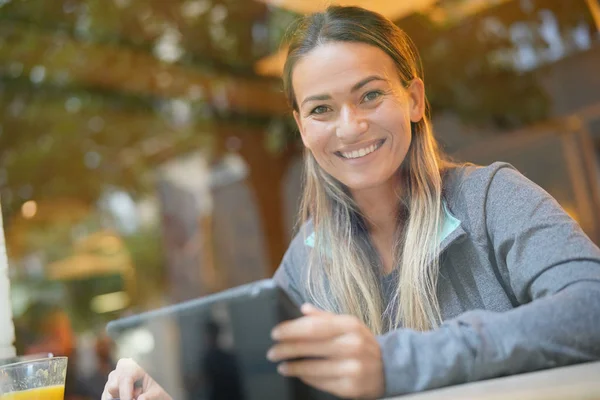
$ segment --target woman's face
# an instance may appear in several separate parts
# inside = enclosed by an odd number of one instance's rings
[[[422,119],[424,111],[424,93],[422,80],[416,78],[406,87],[401,81],[393,60],[379,48],[362,43],[332,42],[317,47],[298,61],[293,71],[292,83],[299,110],[294,114],[304,144],[313,154],[320,167],[354,192],[393,184],[392,178],[405,158],[411,142],[411,122],[417,122]]]

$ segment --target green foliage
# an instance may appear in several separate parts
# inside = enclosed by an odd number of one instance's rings
[[[124,1],[84,0],[15,0],[6,2],[0,7],[0,107],[5,110],[0,120],[0,191],[6,216],[14,215],[24,200],[75,196],[93,205],[108,184],[123,188],[134,194],[153,190],[144,176],[159,162],[189,149],[188,145],[202,146],[211,142],[200,137],[214,135],[212,127],[227,122],[241,129],[256,116],[236,110],[223,95],[239,91],[236,97],[269,107],[258,95],[278,86],[259,79],[252,90],[236,87],[235,81],[253,78],[254,63],[260,58],[277,50],[283,36],[298,15],[253,1],[194,1],[130,0]],[[566,41],[575,26],[589,22],[589,16],[582,1],[533,0],[529,2],[508,2],[464,20],[453,21],[451,11],[461,5],[461,1],[445,1],[439,6],[449,14],[442,24],[435,19],[435,14],[416,14],[397,22],[414,40],[423,56],[428,93],[434,112],[450,111],[459,115],[465,122],[513,127],[544,119],[549,108],[548,100],[531,75],[514,69],[515,44],[510,35],[511,26],[518,23],[527,27],[538,53],[549,47],[540,33],[543,9],[555,16]],[[262,125],[267,133],[262,140],[268,148],[278,152],[291,137],[271,128],[283,117],[277,114],[273,123],[263,115]],[[162,62],[159,49],[162,41],[171,42],[171,50],[180,55]],[[212,83],[210,89],[185,82],[199,73]],[[185,75],[172,75],[171,64],[186,68],[177,70]]]
[[[155,229],[145,229],[133,235],[124,237],[125,246],[130,255],[135,271],[135,303],[139,305],[143,305],[155,299],[158,294],[164,292],[165,273],[164,268],[164,254],[159,230]]]
[[[559,45],[549,42],[548,31],[554,21],[558,31],[558,36],[565,56],[578,50],[573,38],[575,29],[589,29],[589,36],[593,37],[593,23],[584,1],[534,0],[526,2],[509,1],[496,7],[492,7],[467,19],[455,20],[449,14],[443,23],[432,20],[432,14],[425,15],[415,14],[398,23],[413,39],[422,56],[428,93],[433,112],[449,111],[455,113],[467,124],[492,125],[506,129],[511,129],[546,119],[551,106],[550,101],[533,73],[518,66],[519,51],[527,51],[529,57],[535,59],[536,64],[530,67],[541,66],[554,61],[547,53],[551,45]],[[466,2],[459,0],[442,2],[448,7]]]

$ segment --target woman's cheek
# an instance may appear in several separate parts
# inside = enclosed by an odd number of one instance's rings
[[[312,121],[306,125],[306,140],[309,145],[308,147],[314,150],[323,150],[323,146],[326,146],[328,142],[331,138],[330,130],[331,130],[325,122]]]

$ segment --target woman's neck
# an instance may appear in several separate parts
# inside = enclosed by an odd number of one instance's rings
[[[353,192],[352,194],[355,201],[365,218],[369,226],[369,231],[372,236],[392,240],[396,230],[398,206],[398,196],[396,188],[392,185],[382,185],[381,187],[366,189]]]
[[[365,218],[367,222],[371,240],[380,257],[383,274],[389,274],[394,269],[394,243],[397,226],[398,206],[398,196],[395,189],[392,185],[388,185],[367,190],[363,190],[353,193],[353,197]]]

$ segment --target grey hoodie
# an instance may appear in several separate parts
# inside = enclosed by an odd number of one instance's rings
[[[446,213],[440,246],[440,273],[437,290],[443,321],[440,327],[425,333],[399,328],[378,337],[383,358],[387,396],[403,394],[489,378],[600,359],[600,251],[551,196],[506,163],[495,163],[486,167],[462,167],[451,170],[444,177],[443,199]],[[310,302],[305,289],[307,264],[313,241],[312,225],[307,224],[293,240],[273,278],[299,303]],[[382,295],[386,303],[391,300],[398,271],[381,278]]]

